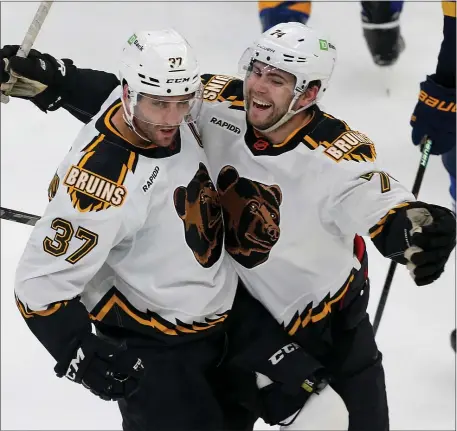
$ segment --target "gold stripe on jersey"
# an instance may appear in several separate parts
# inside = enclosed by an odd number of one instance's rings
[[[142,312],[136,309],[117,289],[113,287],[96,306],[90,313],[91,320],[101,322],[110,325],[110,321],[114,326],[118,326],[122,320],[122,327],[135,331],[139,331],[151,335],[150,331],[159,332],[165,335],[174,336],[178,336],[184,334],[196,334],[202,331],[210,330],[226,320],[228,313],[220,313],[218,318],[214,319],[205,318],[206,322],[194,322],[191,324],[184,323],[176,319],[177,324],[173,324],[152,311]]]
[[[111,107],[104,117],[104,121],[105,127],[114,134],[129,143],[133,145],[127,138],[120,133],[119,132],[111,123],[111,118],[114,113],[122,104],[122,102],[119,102]]]
[[[403,208],[410,205],[409,203],[404,203],[396,206],[387,212],[387,214],[376,223],[373,227],[369,229],[370,238],[372,239],[376,237],[383,229],[387,220],[391,215],[395,214],[398,209]]]
[[[278,144],[274,144],[273,147],[279,148],[285,146],[299,131],[305,127],[313,120],[315,115],[315,111],[313,111],[311,117],[307,119],[307,121],[306,122],[302,124],[290,133],[283,142]]]
[[[305,144],[310,144],[308,145],[312,148],[310,149],[315,149],[319,147],[319,144],[308,135],[307,134],[304,138]]]
[[[37,315],[42,317],[46,317],[52,315],[64,306],[65,307],[69,301],[65,301],[54,303],[55,304],[50,304],[46,310],[39,311],[35,311],[31,310],[25,305],[16,297],[16,304],[22,315],[26,319],[31,318]]]
[[[456,18],[456,2],[454,1],[442,1],[442,9],[445,16]]]
[[[330,299],[324,298],[318,306],[312,309],[312,301],[307,305],[301,315],[292,320],[292,322],[287,325],[286,330],[291,336],[296,334],[298,330],[305,328],[309,324],[318,322],[323,319],[332,312],[332,306],[340,301],[344,296],[348,290],[355,276],[352,273],[346,284],[336,293],[334,297]],[[313,315],[313,312],[320,309],[322,310]]]

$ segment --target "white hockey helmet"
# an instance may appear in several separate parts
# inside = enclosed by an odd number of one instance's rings
[[[195,121],[200,111],[202,99],[202,87],[198,62],[191,46],[178,32],[172,29],[165,29],[153,31],[140,31],[134,34],[129,38],[122,51],[119,72],[119,77],[122,84],[128,83],[129,97],[128,103],[122,98],[124,109],[124,119],[136,132],[133,119],[136,115],[135,108],[140,94],[147,97],[179,96],[192,95],[189,105],[189,113],[185,115],[184,121]]]
[[[335,46],[330,42],[328,37],[302,23],[292,22],[278,24],[265,32],[245,51],[239,62],[239,72],[245,75],[251,71],[253,63],[257,60],[270,66],[287,72],[295,76],[296,80],[293,99],[286,114],[275,124],[262,132],[272,131],[290,119],[293,115],[306,109],[320,100],[327,89],[335,64],[337,56]],[[295,111],[292,109],[296,101],[308,88],[309,82],[320,80],[321,85],[315,100],[310,104]]]

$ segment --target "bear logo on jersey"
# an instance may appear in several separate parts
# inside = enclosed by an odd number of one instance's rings
[[[210,267],[221,258],[223,239],[222,214],[218,194],[209,176],[206,166],[200,162],[199,168],[187,187],[181,186],[174,190],[174,204],[177,212],[184,224],[186,243],[192,251],[197,261],[205,268]]]
[[[245,268],[253,268],[265,262],[269,257],[270,251],[280,238],[280,213],[279,208],[282,201],[282,192],[278,185],[267,185],[239,176],[237,170],[231,166],[225,166],[219,173],[217,184],[223,210],[225,229],[225,247],[232,257]]]

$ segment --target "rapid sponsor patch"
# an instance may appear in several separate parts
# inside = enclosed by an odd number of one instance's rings
[[[213,116],[210,121],[210,123],[214,124],[223,128],[238,135],[242,132],[241,131],[240,128],[232,124]]]

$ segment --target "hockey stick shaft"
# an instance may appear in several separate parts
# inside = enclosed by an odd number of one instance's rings
[[[45,1],[41,2],[35,15],[32,21],[20,47],[16,55],[20,57],[27,57],[40,31],[41,27],[44,22],[53,3],[53,1]],[[11,92],[13,87],[17,80],[15,77],[11,77],[11,78],[2,92],[1,97],[1,103],[9,103],[9,97],[8,97]]]
[[[373,323],[373,328],[375,335],[376,335],[385,306],[397,265],[397,262],[391,261],[384,285],[378,305]],[[422,154],[419,167],[416,176],[412,190],[413,195],[417,198],[421,187],[422,182],[429,159],[432,142],[426,135],[422,141]]]
[[[39,216],[32,214],[27,213],[2,207],[0,207],[0,218],[6,220],[33,226],[40,218]]]

